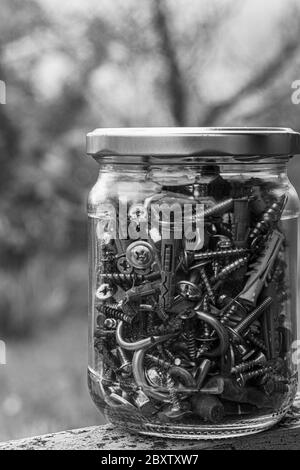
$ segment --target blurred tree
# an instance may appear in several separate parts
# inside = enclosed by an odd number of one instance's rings
[[[297,77],[300,64],[299,37],[299,6],[296,0],[278,1],[265,0],[263,8],[258,0],[235,2],[231,0],[154,0],[150,1],[130,0],[93,0],[62,3],[57,0],[2,0],[1,7],[0,79],[7,81],[8,104],[0,106],[0,155],[2,166],[0,178],[0,245],[2,290],[7,295],[0,297],[0,313],[6,312],[6,317],[20,309],[14,298],[14,289],[7,288],[13,278],[28,292],[26,277],[33,279],[42,276],[49,282],[49,276],[55,277],[55,259],[64,255],[73,257],[86,249],[84,205],[85,196],[95,177],[97,165],[84,156],[84,134],[94,127],[181,125],[290,125],[298,129],[298,108],[290,102],[290,85]],[[74,274],[65,280],[71,288],[79,283]],[[31,310],[36,312],[40,309],[36,304]]]

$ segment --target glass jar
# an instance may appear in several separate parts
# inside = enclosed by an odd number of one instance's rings
[[[287,163],[292,155],[300,153],[300,134],[285,128],[151,128],[147,129],[99,129],[87,135],[87,150],[100,164],[99,177],[88,198],[90,291],[89,296],[89,387],[93,400],[109,421],[136,433],[176,438],[204,439],[229,437],[259,432],[278,422],[291,408],[297,389],[296,319],[298,294],[298,231],[299,199],[287,176]]]

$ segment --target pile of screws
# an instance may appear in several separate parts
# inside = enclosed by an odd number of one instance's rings
[[[257,179],[229,182],[219,175],[211,179],[216,183],[195,184],[190,186],[164,187],[153,199],[178,201],[204,204],[204,243],[199,250],[191,250],[189,238],[176,239],[171,221],[168,239],[149,236],[147,240],[116,240],[105,237],[97,240],[97,286],[95,294],[96,324],[94,335],[94,345],[98,359],[101,390],[98,398],[106,406],[129,412],[129,416],[136,414],[150,423],[220,423],[231,417],[278,411],[291,392],[291,378],[293,373],[289,359],[291,332],[285,324],[289,314],[286,307],[287,292],[286,267],[286,243],[280,220],[287,201],[286,196],[267,183]],[[149,211],[149,200],[141,205]],[[138,223],[142,210],[134,214]]]

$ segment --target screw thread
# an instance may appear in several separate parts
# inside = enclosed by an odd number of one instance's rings
[[[187,337],[187,346],[189,354],[189,355],[192,360],[196,358],[197,351],[196,346],[195,338],[193,333],[192,331],[188,331],[186,335]]]
[[[167,377],[167,381],[166,383],[168,391],[169,391],[170,399],[172,403],[172,408],[178,410],[180,410],[180,403],[178,399],[176,391],[174,382],[170,375],[168,373]]]
[[[215,302],[215,297],[211,286],[208,277],[204,268],[201,268],[200,271],[201,278],[204,284],[208,295],[212,301],[214,304]]]
[[[132,324],[133,318],[126,314],[121,310],[117,308],[117,304],[112,304],[110,305],[101,305],[97,306],[97,310],[101,313],[102,313],[108,317],[125,322],[125,323]]]
[[[259,349],[264,352],[267,352],[267,349],[263,341],[260,339],[251,334],[249,334],[248,336],[247,334],[247,339],[255,346]]]
[[[194,256],[194,260],[198,261],[218,258],[222,258],[228,256],[239,256],[247,253],[249,249],[242,248],[239,248],[235,249],[225,249],[217,251],[207,251],[203,253],[196,253]]]
[[[259,318],[260,315],[264,312],[267,307],[269,307],[272,302],[272,298],[268,297],[255,309],[241,322],[239,323],[235,329],[236,333],[241,333],[245,331],[255,320]]]
[[[224,201],[212,207],[205,210],[204,211],[203,216],[204,214],[204,218],[218,213],[222,213],[225,212],[231,208],[233,204],[233,199],[231,198],[229,199]]]
[[[248,256],[245,256],[233,262],[221,270],[217,275],[212,277],[211,280],[212,282],[216,282],[220,280],[227,279],[228,275],[237,270],[248,262]]]
[[[257,366],[263,362],[263,359],[257,360],[258,359],[254,359],[254,360],[242,363],[237,365],[231,369],[231,373],[235,374],[244,372],[249,371],[250,371]]]

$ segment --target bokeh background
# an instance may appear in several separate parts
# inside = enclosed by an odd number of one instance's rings
[[[97,178],[97,164],[85,155],[85,134],[96,127],[133,126],[208,126],[218,125],[289,126],[300,130],[300,105],[291,104],[292,82],[300,78],[300,5],[298,0],[165,0],[0,0],[0,78],[7,84],[7,103],[0,106],[0,336],[7,344],[7,366],[0,366],[0,440],[9,439],[101,423],[102,419],[89,399],[86,384],[87,332],[87,274],[85,202],[88,191]],[[300,191],[299,159],[295,158],[290,165],[291,179]]]

